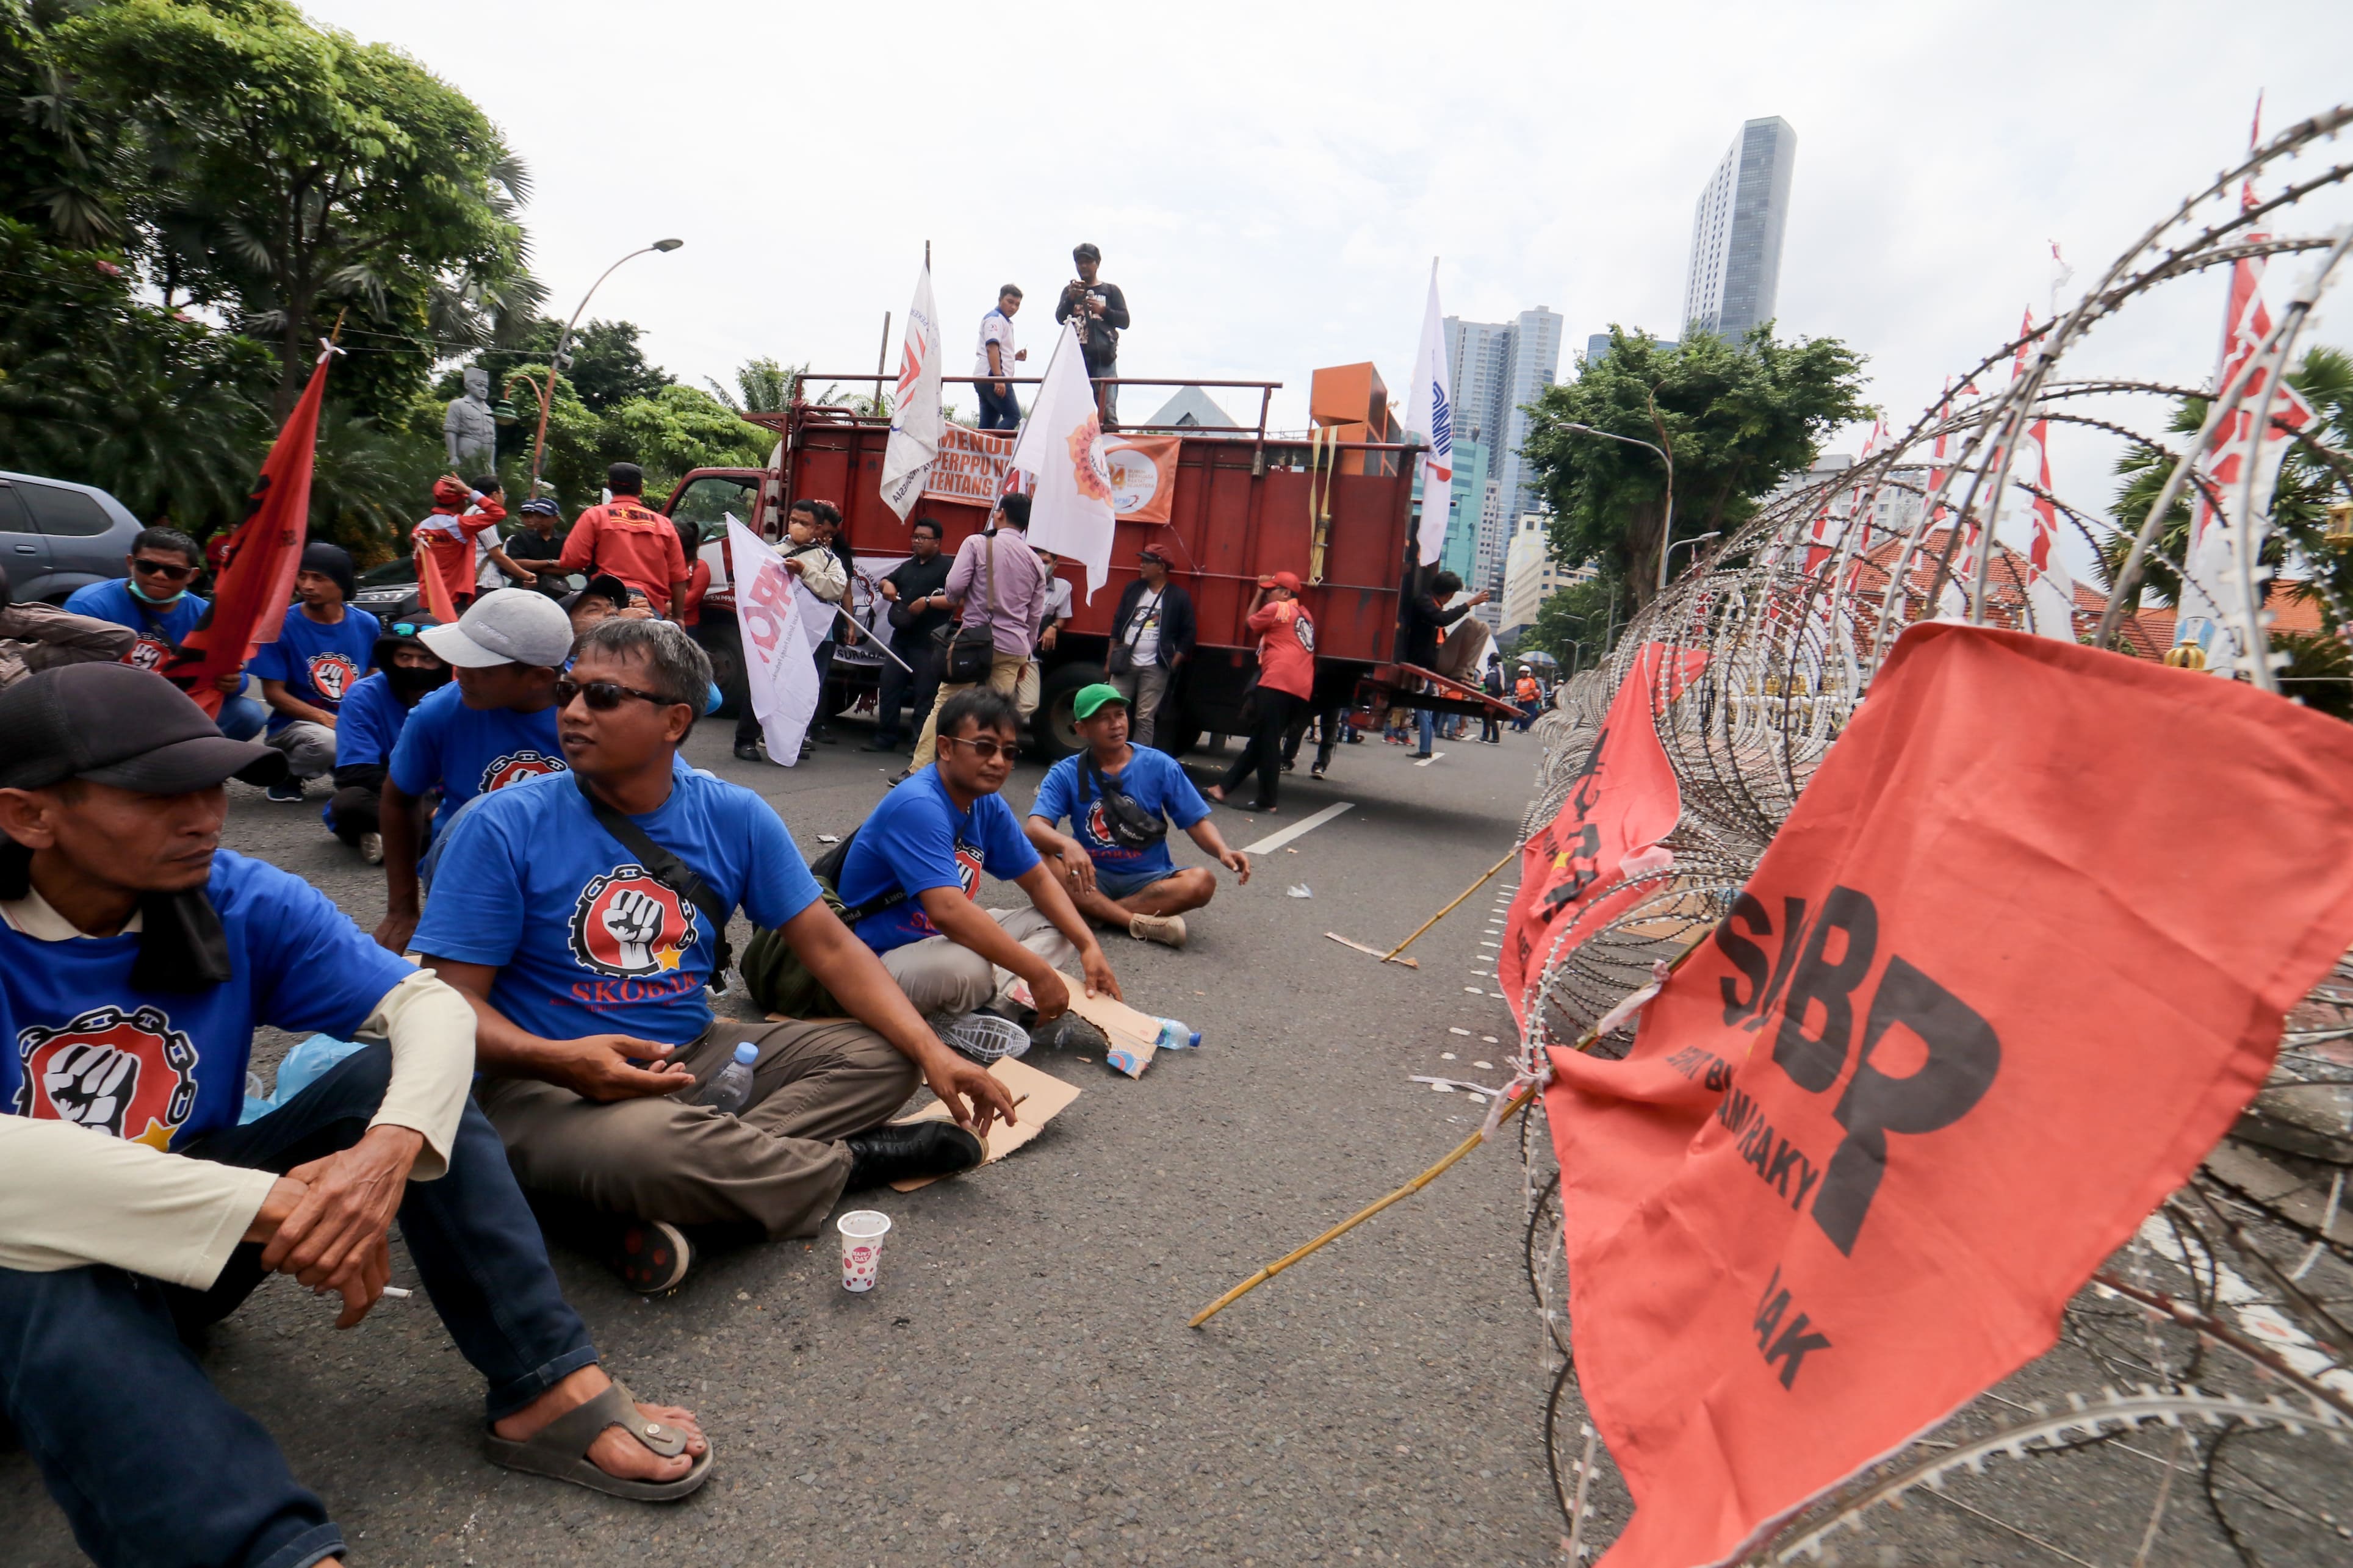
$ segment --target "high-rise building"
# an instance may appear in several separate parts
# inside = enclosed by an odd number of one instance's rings
[[[1747,120],[1700,195],[1695,208],[1683,308],[1684,331],[1704,330],[1734,338],[1774,317],[1795,157],[1795,132],[1787,121],[1777,116]]]
[[[1500,599],[1500,636],[1506,636],[1533,625],[1543,604],[1562,587],[1597,576],[1597,569],[1589,565],[1566,569],[1556,563],[1549,550],[1548,518],[1539,513],[1523,514],[1508,546],[1504,589]]]
[[[1482,506],[1471,571],[1461,574],[1472,590],[1484,589],[1500,600],[1509,537],[1507,520],[1543,506],[1542,488],[1521,452],[1529,422],[1524,409],[1555,381],[1561,349],[1563,319],[1542,306],[1504,323],[1482,323],[1450,316],[1443,321],[1457,445],[1467,436],[1487,447],[1489,479],[1497,489],[1496,504]],[[1478,613],[1493,626],[1500,609],[1493,600]]]

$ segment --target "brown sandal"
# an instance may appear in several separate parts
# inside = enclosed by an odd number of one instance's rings
[[[674,1500],[691,1495],[708,1480],[716,1451],[709,1447],[686,1475],[669,1482],[638,1481],[610,1475],[587,1460],[586,1452],[607,1426],[618,1426],[655,1455],[668,1459],[685,1452],[687,1434],[645,1417],[627,1387],[616,1379],[602,1394],[556,1418],[527,1440],[512,1441],[486,1431],[484,1441],[485,1457],[505,1468],[571,1482],[617,1498],[649,1501]]]

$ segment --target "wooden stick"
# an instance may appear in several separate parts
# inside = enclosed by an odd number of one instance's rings
[[[1426,921],[1410,935],[1382,957],[1384,963],[1394,961],[1398,953],[1465,900],[1474,892],[1522,853],[1522,847],[1515,845],[1505,856],[1454,900]]]
[[[1378,948],[1356,942],[1335,932],[1326,931],[1327,938],[1355,950],[1377,958],[1382,958],[1384,962],[1394,962],[1405,966],[1418,968],[1418,960],[1408,958],[1397,958],[1386,957]]]
[[[1486,1141],[1483,1128],[1475,1131],[1444,1158],[1412,1181],[1247,1279],[1196,1315],[1187,1326],[1197,1328],[1250,1290],[1390,1206],[1419,1190]],[[1497,1125],[1522,1112],[1535,1097],[1534,1086],[1522,1089],[1505,1108]]]

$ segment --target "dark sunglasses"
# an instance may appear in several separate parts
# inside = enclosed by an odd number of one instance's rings
[[[163,577],[172,581],[185,581],[195,576],[196,568],[186,565],[175,565],[134,559],[132,563],[133,571],[142,575]]]
[[[1018,742],[1001,742],[992,738],[968,738],[950,736],[936,737],[939,744],[957,744],[972,748],[977,759],[985,763],[994,761],[1001,754],[1011,760],[1016,756]]]
[[[575,698],[583,698],[592,710],[607,711],[617,709],[625,698],[634,698],[662,707],[681,705],[665,697],[610,681],[601,680],[583,683],[563,677],[554,683],[554,693],[559,709],[568,707]]]

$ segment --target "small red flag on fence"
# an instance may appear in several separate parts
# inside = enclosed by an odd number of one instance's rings
[[[1616,696],[1593,745],[1555,820],[1531,837],[1523,849],[1520,884],[1509,911],[1497,976],[1515,1019],[1525,1032],[1525,991],[1532,972],[1541,969],[1556,932],[1581,911],[1594,907],[1623,884],[1622,868],[1651,849],[1672,830],[1681,814],[1680,794],[1672,767],[1657,738],[1654,715],[1665,645],[1651,643],[1641,649]],[[1705,658],[1704,653],[1685,653],[1670,673],[1665,700],[1672,700]]]
[[[1907,631],[1723,923],[1650,1003],[1629,1057],[1614,1063],[1556,1048],[1546,1108],[1561,1166],[1578,1373],[1589,1408],[1639,1507],[1606,1561],[1617,1568],[1684,1568],[1729,1561],[1810,1499],[1902,1446],[2054,1342],[2065,1302],[2212,1147],[2264,1079],[2288,1009],[2353,942],[2353,728],[2253,689],[2043,637],[1945,624]]]
[[[193,699],[209,714],[217,715],[225,694],[218,689],[219,678],[240,672],[259,644],[276,640],[282,626],[305,542],[318,420],[330,353],[322,353],[306,388],[275,440],[248,502],[248,514],[231,536],[207,617],[183,642],[187,654],[159,667],[159,672],[187,688]]]

